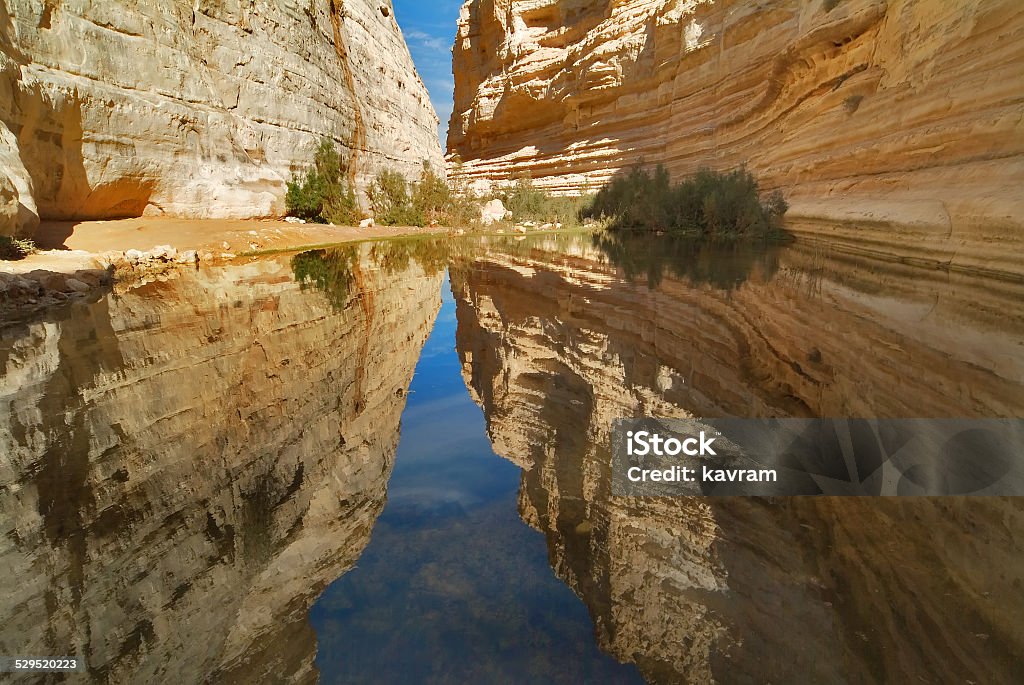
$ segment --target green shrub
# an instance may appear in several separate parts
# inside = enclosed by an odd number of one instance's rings
[[[770,193],[765,200],[763,205],[769,216],[773,218],[777,221],[781,221],[782,217],[789,211],[789,205],[784,196],[780,190],[775,190]]]
[[[470,193],[462,195],[453,194],[451,203],[440,223],[451,227],[466,227],[475,225],[481,220],[482,208],[481,201],[474,195]]]
[[[449,186],[451,193],[452,201],[447,222],[449,226],[460,227],[474,225],[478,225],[482,214],[483,198],[479,197],[470,186],[463,173],[463,164],[459,155],[454,155],[451,166],[452,172],[449,177]]]
[[[412,193],[412,202],[415,212],[422,217],[425,222],[451,226],[469,226],[480,219],[481,209],[478,199],[466,189],[454,189],[440,176],[435,172],[428,162],[424,162],[420,178],[414,185]]]
[[[625,174],[615,178],[595,195],[589,205],[583,211],[584,217],[609,219],[613,228],[625,228],[663,230],[669,225],[673,191],[667,171],[660,164],[652,175],[638,165]]]
[[[594,196],[593,201],[583,211],[583,216],[606,219],[611,229],[658,230],[710,239],[732,240],[742,238],[782,235],[781,220],[789,205],[777,190],[762,201],[757,181],[746,168],[724,173],[704,169],[674,185],[670,181],[667,171],[660,164],[652,174],[639,166],[616,178]]]
[[[452,193],[444,179],[436,173],[428,162],[424,162],[423,167],[419,181],[415,184],[412,193],[412,203],[415,210],[421,214],[426,222],[441,222],[447,215],[453,201]]]
[[[423,214],[414,205],[407,180],[400,173],[390,170],[384,170],[379,173],[367,189],[367,195],[377,223],[388,225],[422,226],[425,222]]]
[[[545,204],[546,194],[534,186],[532,180],[529,176],[523,176],[517,180],[514,186],[503,194],[502,201],[506,208],[511,213],[513,221],[539,220]]]
[[[589,196],[554,196],[535,186],[529,175],[519,178],[511,188],[497,194],[515,222],[531,221],[541,223],[560,223],[567,227],[579,225],[581,210],[588,204]]]
[[[342,157],[331,140],[325,138],[321,140],[314,154],[314,164],[307,171],[294,175],[287,185],[286,206],[288,215],[319,223],[333,223],[343,225],[357,224],[362,217],[353,188],[348,179],[348,161]]]
[[[419,179],[410,184],[403,175],[393,170],[381,171],[367,189],[367,194],[376,222],[385,225],[422,226],[427,225],[468,226],[478,221],[481,213],[481,206],[474,194],[465,190],[459,192],[448,185],[444,178],[435,172],[428,162],[424,162]]]
[[[33,241],[29,239],[23,239],[0,236],[0,260],[19,260],[31,254],[35,253],[37,249]]]

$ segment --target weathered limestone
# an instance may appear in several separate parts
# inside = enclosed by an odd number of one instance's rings
[[[0,117],[0,236],[13,236],[18,237],[31,234],[38,224],[38,212],[33,198],[31,178],[19,155],[17,138]],[[13,75],[17,69],[16,64],[0,51],[0,103],[13,103],[17,89]],[[4,108],[5,104],[0,104],[0,111]],[[0,50],[5,46],[0,42]]]
[[[602,0],[597,2],[470,0],[463,6],[454,52],[455,100],[447,148],[461,158],[465,179],[485,186],[529,171],[537,184],[561,193],[596,187],[634,162],[663,163],[676,177],[704,166],[727,169],[746,163],[769,188],[782,188],[791,201],[790,228],[803,235],[824,235],[842,242],[971,269],[1024,273],[1020,257],[1024,246],[1024,72],[1024,4],[1014,0],[846,0],[825,3],[800,0]]]
[[[12,181],[7,175],[0,176],[0,235],[7,236],[15,235],[19,225],[17,221],[19,205],[18,201],[19,194]]]
[[[31,179],[18,154],[16,140],[8,128],[0,121],[0,236],[8,236],[19,237],[32,234],[38,224],[38,213],[32,194]]]
[[[16,222],[18,232],[29,233],[33,216],[54,219],[96,219],[155,214],[207,218],[243,218],[281,214],[286,178],[310,162],[314,145],[324,136],[346,147],[354,161],[354,180],[362,184],[380,168],[390,167],[412,177],[426,160],[439,169],[443,164],[436,136],[436,117],[387,0],[309,1],[231,0],[227,2],[147,2],[136,0],[97,3],[84,0],[3,0],[0,9],[0,163],[0,176],[10,173],[9,160],[19,158],[32,185],[18,187],[27,214]],[[10,232],[10,210],[0,203],[0,232]]]
[[[620,283],[603,254],[588,246],[568,252],[553,240],[550,253],[536,243],[451,270],[460,323],[457,344],[467,385],[484,410],[494,450],[524,468],[519,507],[523,519],[546,534],[553,569],[588,604],[601,646],[623,661],[633,661],[652,683],[902,682],[968,679],[989,682],[1010,681],[1024,655],[1020,585],[1024,582],[1024,505],[1015,498],[801,499],[620,498],[611,496],[609,434],[613,419],[626,416],[1018,416],[1024,409],[1024,372],[1018,352],[1024,321],[1012,314],[1022,287],[947,275],[930,284],[928,272],[825,258],[814,249],[736,258],[735,273],[701,272],[699,255],[693,255],[691,278],[665,274],[658,289],[648,289],[643,271],[634,285]]]
[[[306,614],[321,590],[355,563],[384,504],[406,394],[419,354],[440,305],[440,273],[425,273],[416,262],[387,273],[367,261],[366,252],[353,256],[351,288],[330,298],[297,285],[287,258],[201,271],[187,270],[60,313],[59,317],[0,330],[0,398],[7,409],[0,419],[0,576],[19,579],[0,588],[1,652],[75,655],[87,660],[90,682],[314,682],[316,642]]]

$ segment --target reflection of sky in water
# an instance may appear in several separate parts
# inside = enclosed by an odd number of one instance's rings
[[[309,616],[319,639],[317,662],[323,683],[458,683],[479,682],[626,683],[642,682],[634,667],[620,665],[597,649],[587,609],[549,568],[544,537],[521,522],[515,509],[520,469],[492,453],[482,412],[468,396],[455,348],[455,303],[445,281],[441,313],[419,361],[402,421],[401,439],[385,509],[356,568],[331,585],[314,606]]]

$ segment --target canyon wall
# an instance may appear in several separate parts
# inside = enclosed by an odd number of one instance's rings
[[[323,136],[345,148],[353,163],[353,180],[362,185],[381,168],[392,168],[412,178],[426,159],[436,168],[444,166],[436,134],[437,118],[404,41],[389,0],[283,0],[175,1],[159,3],[130,0],[97,3],[81,0],[1,0],[0,15],[0,234],[30,234],[37,219],[91,219],[163,214],[202,218],[244,218],[282,214],[286,179],[311,162],[314,147]]]
[[[356,562],[383,507],[399,434],[399,422],[416,362],[440,305],[441,273],[410,263],[387,271],[376,267],[366,251],[345,253],[342,281],[306,281],[324,290],[299,286],[287,258],[200,272],[182,271],[169,278],[128,286],[117,294],[74,306],[48,318],[6,327],[0,333],[0,400],[7,409],[0,421],[0,574],[11,580],[0,588],[0,651],[6,654],[74,655],[85,660],[89,674],[70,682],[316,682],[316,640],[306,614],[322,590]]]
[[[1024,506],[1014,498],[625,498],[611,495],[610,427],[614,418],[634,416],[943,416],[1014,417],[1024,410],[1024,372],[1016,349],[1024,333],[1024,318],[1007,316],[1022,288],[959,276],[943,284],[900,266],[879,274],[877,265],[827,258],[811,249],[704,259],[716,268],[702,272],[700,254],[679,262],[676,274],[668,263],[633,264],[638,282],[624,283],[617,274],[615,252],[550,243],[495,253],[451,271],[459,318],[457,346],[467,384],[484,411],[494,450],[524,468],[519,500],[521,517],[546,535],[552,567],[588,605],[600,645],[621,660],[635,662],[650,683],[680,683],[1012,681],[1024,655],[1020,586],[1024,579]]]
[[[976,269],[1022,273],[1024,147],[1024,5],[1016,0],[625,0],[588,2],[577,0],[468,0],[462,8],[454,51],[455,105],[449,129],[448,152],[459,157],[463,177],[483,188],[529,172],[538,185],[563,194],[596,187],[634,163],[664,164],[676,178],[704,166],[728,170],[746,163],[768,188],[782,188],[791,202],[790,228],[806,236],[825,236],[870,251]]]

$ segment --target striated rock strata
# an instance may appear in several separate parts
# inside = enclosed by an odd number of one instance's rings
[[[927,284],[928,275],[827,257],[813,251],[789,250],[736,261],[733,281],[664,275],[658,288],[621,282],[603,255],[588,246],[567,252],[560,249],[524,248],[452,270],[459,317],[458,348],[468,386],[484,410],[495,450],[524,468],[519,504],[523,519],[546,534],[553,569],[587,602],[601,646],[623,661],[634,661],[648,680],[655,683],[872,682],[1012,682],[1024,656],[1020,586],[1024,583],[1024,505],[1012,498],[878,499],[759,499],[621,498],[611,496],[609,434],[612,419],[623,416],[1019,416],[1024,408],[1024,376],[1019,349],[1024,320],[1006,315],[1020,288],[966,279]]]
[[[286,182],[292,171],[309,164],[317,140],[325,136],[348,148],[354,163],[354,179],[361,183],[386,166],[412,177],[425,159],[439,169],[443,163],[436,134],[437,118],[402,37],[389,1],[360,0],[185,2],[50,0],[3,0],[0,4],[0,234],[30,233],[35,219],[89,219],[165,214],[183,217],[242,218],[280,214]]]
[[[454,49],[455,101],[447,149],[462,159],[465,178],[484,186],[530,172],[537,184],[562,193],[594,188],[636,161],[664,164],[676,177],[704,166],[726,169],[747,163],[768,188],[782,188],[790,199],[793,231],[964,268],[1021,273],[1024,161],[1024,5],[1016,0],[768,0],[604,0],[586,3],[568,0],[467,0],[462,10]]]
[[[356,257],[347,293],[302,292],[286,259],[182,274],[71,308],[58,318],[5,329],[0,335],[0,512],[0,576],[19,579],[0,588],[0,653],[75,656],[85,659],[89,672],[71,682],[314,682],[316,638],[306,618],[309,607],[325,586],[355,563],[383,506],[399,434],[399,421],[416,361],[440,305],[440,273],[427,274],[415,263],[386,274]]]

